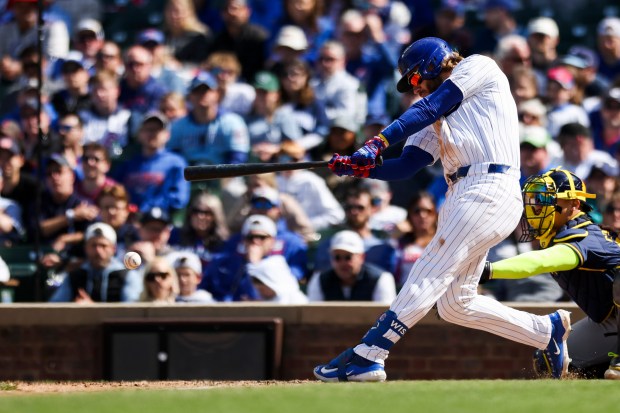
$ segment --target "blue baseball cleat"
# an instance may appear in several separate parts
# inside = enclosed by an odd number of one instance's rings
[[[327,364],[315,367],[314,372],[315,377],[324,382],[352,381],[361,382],[377,382],[386,380],[386,373],[382,364],[368,360],[354,353],[353,349],[349,348]]]
[[[570,324],[570,313],[564,310],[559,310],[549,315],[552,323],[552,332],[550,341],[546,349],[535,353],[535,369],[537,372],[550,374],[554,378],[559,379],[566,375],[570,361],[566,341],[571,329]]]

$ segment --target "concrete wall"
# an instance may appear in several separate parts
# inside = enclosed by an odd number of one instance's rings
[[[369,303],[291,306],[234,303],[203,306],[191,305],[157,306],[141,304],[124,305],[106,304],[87,306],[68,304],[18,304],[0,305],[0,380],[99,380],[103,378],[103,345],[102,322],[116,320],[183,320],[266,317],[283,319],[284,333],[280,377],[285,380],[312,378],[312,367],[327,361],[349,346],[355,344],[386,308]],[[531,357],[533,349],[486,333],[446,323],[436,317],[433,310],[394,347],[386,364],[389,379],[531,378]],[[556,310],[558,304],[542,305],[509,304],[514,307],[537,314],[547,314]],[[560,307],[572,311],[573,322],[583,317],[583,313],[573,304],[562,303]]]

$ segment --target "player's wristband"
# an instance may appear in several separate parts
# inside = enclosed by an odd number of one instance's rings
[[[389,143],[385,136],[383,134],[379,133],[376,137],[380,138],[383,143],[384,147],[384,149],[388,147],[389,147]]]

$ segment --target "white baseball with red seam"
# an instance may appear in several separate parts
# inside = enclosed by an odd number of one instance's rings
[[[124,256],[124,264],[126,268],[132,270],[138,268],[141,264],[142,260],[139,254],[135,252],[127,252]]]

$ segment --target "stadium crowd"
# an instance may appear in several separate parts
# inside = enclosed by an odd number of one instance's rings
[[[350,156],[365,140],[377,134],[417,99],[412,93],[396,93],[396,65],[403,48],[420,37],[442,37],[464,56],[476,53],[492,56],[508,77],[519,112],[522,180],[560,165],[582,178],[597,197],[591,204],[594,221],[620,232],[620,7],[603,7],[604,2],[570,2],[597,11],[590,26],[566,23],[569,10],[554,10],[537,1],[497,0],[133,0],[45,0],[42,57],[37,50],[37,0],[0,0],[0,258],[19,245],[40,250],[39,271],[45,274],[45,300],[80,303],[149,301],[158,303],[260,300],[289,304],[331,300],[391,302],[416,259],[433,236],[447,186],[441,165],[430,166],[412,180],[392,182],[339,177],[326,170],[302,170],[189,184],[182,176],[186,165],[329,160],[335,152]],[[555,301],[567,298],[548,274],[521,280],[492,280],[481,292],[509,301]],[[538,248],[536,244],[518,244],[518,231],[491,251],[490,262]],[[126,251],[138,251],[144,264],[136,270],[126,270],[121,261]],[[0,282],[11,278],[8,266],[0,264]],[[385,157],[397,157],[402,146],[387,150]]]

